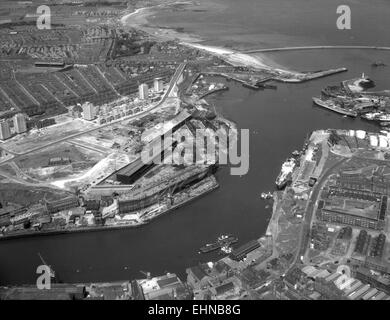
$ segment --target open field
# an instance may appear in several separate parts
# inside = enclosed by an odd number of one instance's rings
[[[38,187],[31,189],[31,187],[20,184],[14,183],[0,183],[0,192],[3,201],[20,204],[21,205],[30,205],[39,201],[43,199],[54,200],[60,199],[70,195],[70,193],[64,191]]]
[[[97,126],[96,124],[79,119],[75,119],[70,121],[44,128],[38,131],[30,131],[28,134],[15,136],[15,137],[7,141],[2,145],[4,149],[14,153],[23,153],[31,151],[35,149],[54,142],[58,140],[63,139],[67,137],[93,128]]]

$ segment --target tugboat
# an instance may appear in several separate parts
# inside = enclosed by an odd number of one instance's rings
[[[297,150],[296,150],[292,152],[292,154],[295,158],[296,157],[300,156],[301,153]]]
[[[234,236],[230,235],[222,235],[218,237],[216,242],[212,243],[209,243],[204,246],[201,247],[199,251],[199,253],[206,253],[220,249],[223,247],[229,247],[230,245],[238,242],[238,238]]]
[[[283,189],[287,184],[287,183],[291,181],[292,177],[292,173],[294,169],[296,166],[296,159],[292,158],[289,158],[284,162],[282,166],[281,171],[276,180],[275,183],[278,189]]]
[[[233,251],[232,247],[225,245],[227,246],[222,246],[221,248],[221,252],[219,253],[224,254],[229,254]]]
[[[273,198],[273,196],[271,192],[267,192],[266,194],[266,192],[262,192],[261,194],[261,198],[265,200],[267,200]]]
[[[377,61],[375,63],[374,61],[371,65],[372,67],[376,67],[385,66],[387,65],[383,62],[381,61]]]

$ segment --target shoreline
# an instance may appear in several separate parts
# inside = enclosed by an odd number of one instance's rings
[[[168,40],[177,40],[179,44],[197,49],[206,51],[211,54],[230,61],[233,63],[243,64],[261,69],[270,70],[287,73],[295,72],[285,67],[280,65],[265,55],[258,53],[254,56],[224,47],[209,45],[205,45],[201,43],[209,40],[203,39],[197,35],[193,34],[178,32],[169,27],[155,27],[148,24],[148,17],[153,13],[153,9],[156,9],[160,7],[165,8],[175,4],[190,3],[178,1],[173,3],[163,4],[147,7],[139,8],[132,12],[125,15],[120,18],[120,23],[125,27],[131,27],[145,32],[157,38]],[[135,18],[133,22],[129,21],[131,17]]]

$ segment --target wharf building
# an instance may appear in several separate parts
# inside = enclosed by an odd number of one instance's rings
[[[260,243],[256,240],[253,240],[241,246],[233,251],[230,256],[233,260],[239,261],[245,258],[247,255],[249,253],[260,247]]]
[[[1,140],[5,140],[11,137],[11,133],[9,124],[7,120],[3,120],[1,121],[0,122],[0,138]]]
[[[79,206],[79,201],[77,197],[68,197],[66,198],[49,202],[46,202],[46,208],[49,213],[54,213],[65,210],[77,207]]]
[[[192,291],[178,278],[176,274],[168,273],[162,276],[140,280],[136,280],[132,281],[132,286],[133,298],[137,300],[191,300],[193,297]]]

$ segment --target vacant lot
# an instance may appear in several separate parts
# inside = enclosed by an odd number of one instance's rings
[[[53,190],[53,189],[37,187],[39,188],[33,188],[19,184],[13,183],[0,183],[0,196],[3,202],[16,203],[22,205],[30,205],[38,202],[43,199],[52,200],[60,199],[69,196],[70,194],[69,192]]]

